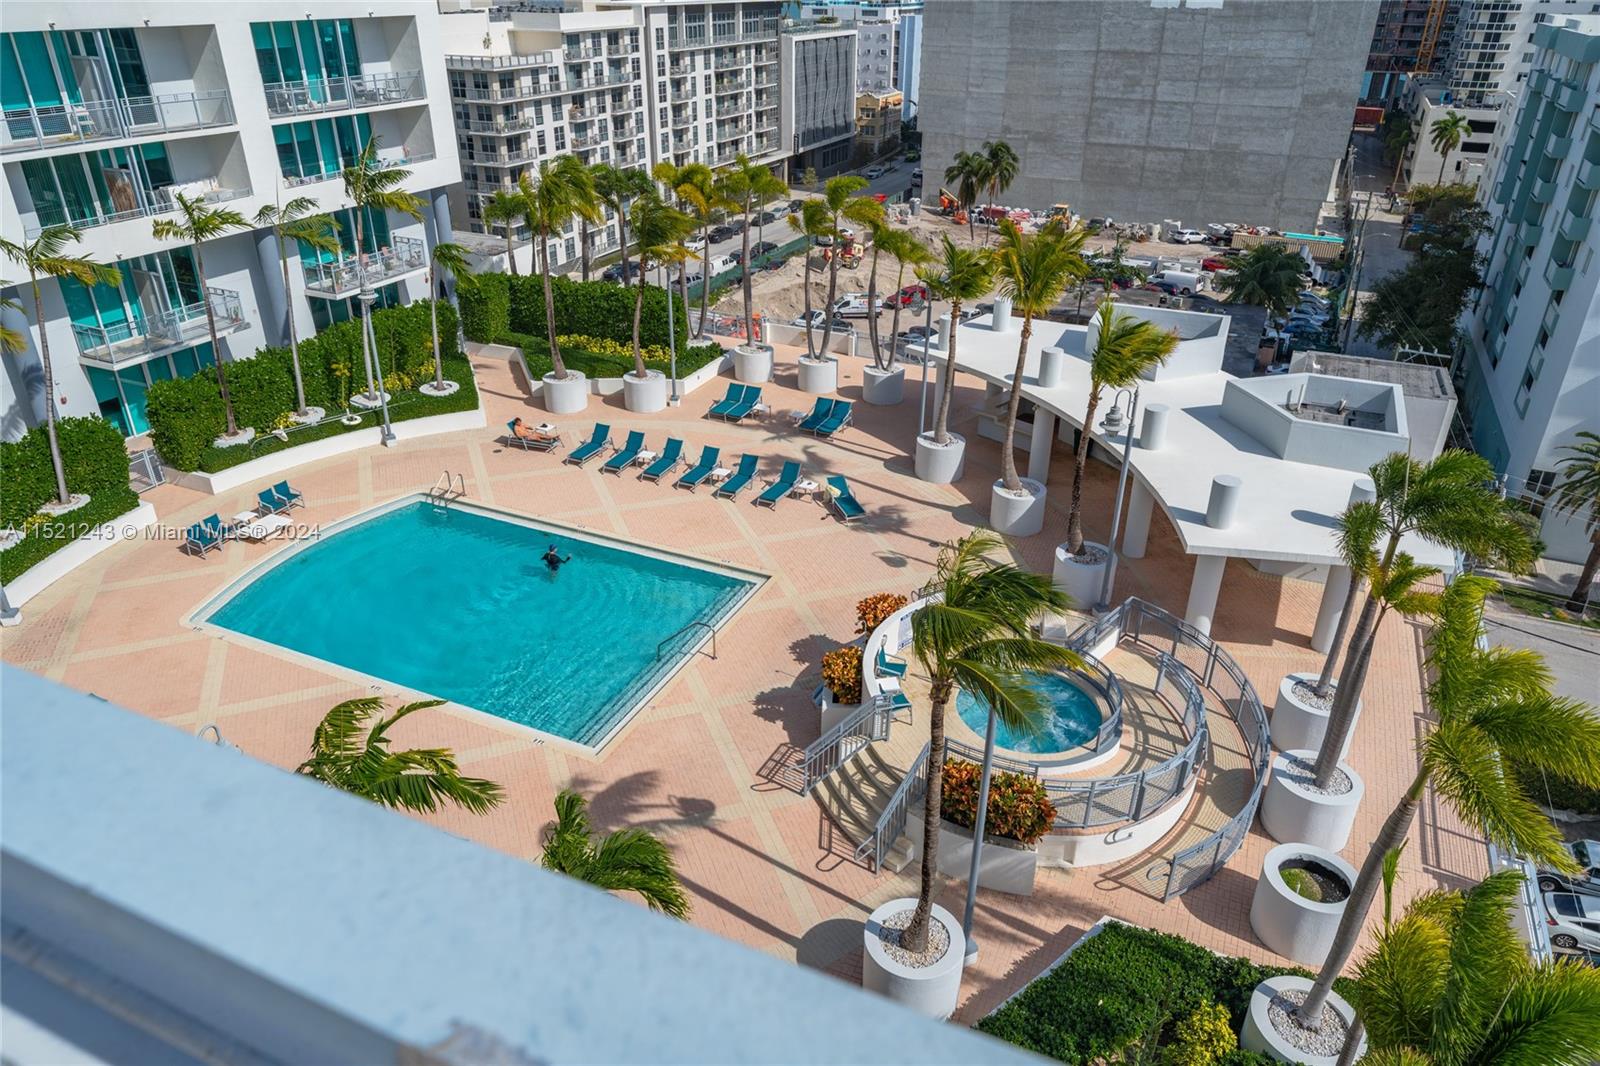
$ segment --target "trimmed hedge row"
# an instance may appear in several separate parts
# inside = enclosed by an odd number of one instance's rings
[[[62,418],[57,423],[57,433],[68,490],[94,497],[129,486],[128,456],[122,437],[111,424],[97,416]],[[17,528],[38,511],[40,507],[56,498],[57,493],[46,428],[42,425],[29,430],[16,442],[0,442],[0,527]],[[6,559],[21,550],[20,546],[5,553]]]
[[[563,360],[569,369],[581,372],[590,378],[618,378],[634,370],[630,338],[628,354],[612,352],[594,352],[568,345],[562,347]],[[529,372],[536,383],[553,368],[545,336],[507,331],[499,335],[497,342],[522,349]],[[681,348],[677,362],[678,373],[681,379],[722,357],[726,353],[719,343],[713,341]],[[645,359],[647,367],[665,372],[670,365],[668,361],[649,358]]]
[[[474,285],[460,292],[463,328],[468,339],[481,343],[509,343],[501,340],[508,333],[543,336],[548,335],[542,284],[540,276],[485,274],[477,276]],[[636,289],[604,281],[580,282],[557,276],[551,279],[558,335],[578,334],[631,344]],[[667,292],[647,284],[641,318],[641,345],[668,346]],[[679,301],[674,301],[672,326],[680,352],[688,346],[688,314]]]
[[[127,468],[124,455],[121,485],[102,489],[92,494],[89,503],[61,517],[29,526],[23,540],[0,554],[0,582],[9,583],[46,558],[99,526],[115,519],[135,508],[139,502],[138,496],[127,483]]]

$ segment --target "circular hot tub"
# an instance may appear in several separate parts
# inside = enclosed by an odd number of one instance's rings
[[[1092,686],[1071,671],[1027,674],[1026,686],[1040,694],[1049,709],[1044,720],[1036,731],[1009,729],[1003,720],[996,723],[996,746],[1024,760],[1046,765],[1080,761],[1092,754],[1108,709],[1106,699]],[[982,698],[963,690],[957,694],[956,709],[960,721],[977,736],[980,745],[987,727],[988,705]]]

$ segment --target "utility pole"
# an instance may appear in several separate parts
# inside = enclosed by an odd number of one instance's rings
[[[1364,235],[1367,222],[1370,217],[1372,201],[1372,192],[1365,193],[1365,199],[1360,224],[1354,236],[1353,248],[1349,255],[1348,267],[1350,275],[1345,291],[1349,294],[1344,324],[1345,334],[1342,347],[1348,348],[1352,337],[1359,293],[1359,284],[1362,266],[1365,258]]]

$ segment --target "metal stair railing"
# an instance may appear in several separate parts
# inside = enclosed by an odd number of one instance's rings
[[[880,697],[865,703],[810,744],[802,754],[802,794],[808,794],[818,782],[871,742],[888,738],[893,713],[891,699]]]
[[[702,620],[694,620],[658,643],[655,658],[659,661],[663,649],[684,633],[697,628],[704,628],[710,634],[711,644],[711,657],[716,660],[716,630],[711,624]]]
[[[438,503],[446,503],[452,500],[466,497],[464,474],[444,470],[428,492],[428,496]]]
[[[919,755],[881,811],[872,834],[857,847],[854,857],[859,861],[870,858],[872,870],[877,873],[881,869],[885,853],[903,833],[913,804],[926,794],[929,758],[932,741],[924,745]]]

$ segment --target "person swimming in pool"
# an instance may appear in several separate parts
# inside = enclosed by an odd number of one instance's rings
[[[542,559],[551,573],[556,573],[561,566],[571,560],[570,554],[564,558],[559,553],[556,547],[553,543],[542,557]]]

